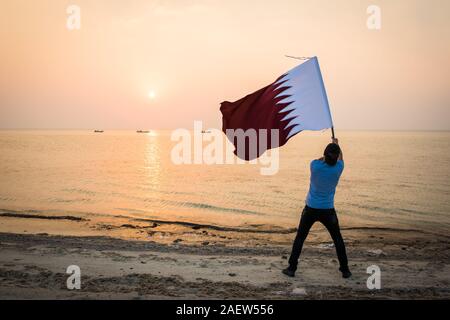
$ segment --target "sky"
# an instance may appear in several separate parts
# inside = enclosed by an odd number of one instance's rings
[[[205,127],[221,127],[220,103],[225,100],[234,101],[271,83],[279,76],[300,62],[283,55],[318,56],[336,129],[351,130],[450,130],[450,1],[444,0],[279,0],[275,1],[235,0],[178,0],[162,1],[140,0],[0,0],[0,129],[159,129],[192,128],[194,120],[202,120]],[[69,5],[77,5],[81,10],[81,29],[69,30],[66,25],[69,15],[66,11]],[[381,11],[381,30],[372,30],[367,27],[368,5],[377,5]]]

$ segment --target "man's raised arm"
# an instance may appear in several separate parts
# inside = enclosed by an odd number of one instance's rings
[[[336,143],[335,144],[339,145],[339,142],[337,138],[332,138],[332,143]],[[342,148],[340,148],[341,150],[338,160],[343,160],[343,155]]]

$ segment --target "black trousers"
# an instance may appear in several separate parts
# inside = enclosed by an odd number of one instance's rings
[[[303,244],[311,228],[316,221],[319,221],[326,227],[332,238],[335,246],[341,270],[348,270],[348,263],[345,246],[340,230],[338,220],[335,209],[316,209],[305,206],[305,207],[302,213],[299,226],[295,240],[293,244],[291,255],[289,259],[289,268],[295,271],[297,269],[298,261],[302,250]]]

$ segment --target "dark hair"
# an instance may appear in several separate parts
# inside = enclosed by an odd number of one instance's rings
[[[331,166],[333,166],[337,163],[339,156],[341,152],[340,146],[334,143],[329,143],[331,144],[328,144],[324,151],[324,159],[327,164]]]

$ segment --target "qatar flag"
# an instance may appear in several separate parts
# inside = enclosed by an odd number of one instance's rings
[[[234,153],[241,159],[252,160],[263,154],[266,150],[284,145],[294,135],[304,130],[323,130],[333,126],[327,97],[317,57],[313,57],[284,74],[271,84],[235,102],[222,102],[220,107],[223,117],[223,131],[235,147]],[[240,144],[237,132],[253,132],[253,135],[246,133]]]

